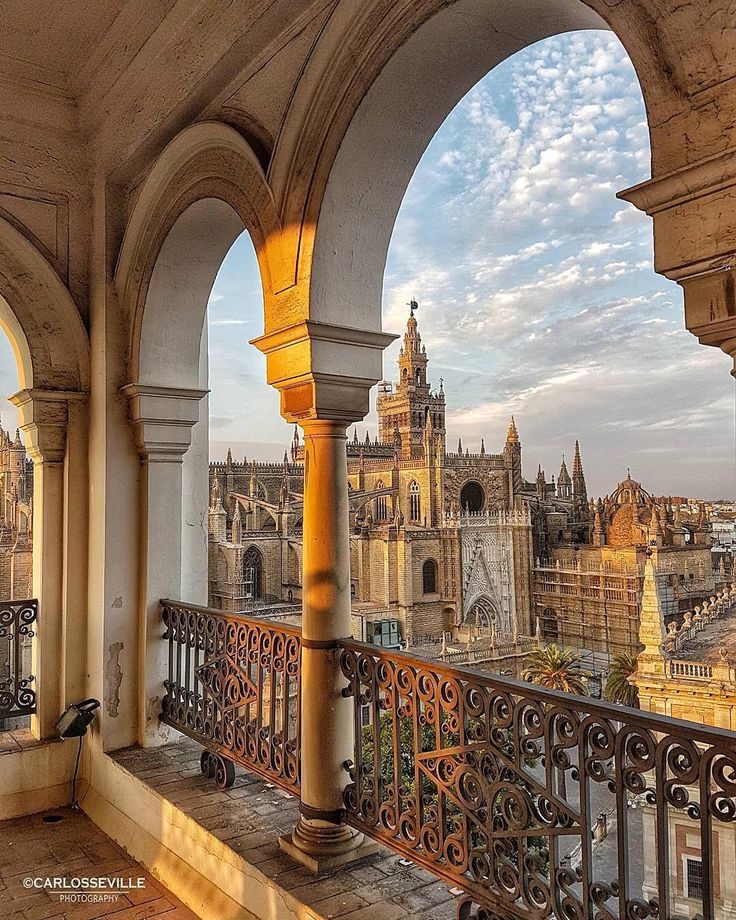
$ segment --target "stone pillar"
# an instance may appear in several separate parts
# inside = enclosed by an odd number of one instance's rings
[[[26,435],[28,453],[34,465],[33,516],[33,593],[39,603],[39,615],[32,647],[32,672],[36,678],[37,710],[31,725],[33,734],[40,738],[53,737],[55,724],[60,714],[82,689],[84,669],[80,660],[85,648],[85,609],[83,593],[79,591],[79,580],[85,578],[83,535],[86,527],[85,480],[78,462],[69,476],[69,457],[72,452],[77,461],[81,460],[77,443],[69,444],[66,436],[71,413],[80,424],[84,421],[86,393],[32,389],[20,391],[10,399],[18,409],[20,426]]]
[[[192,429],[199,417],[199,403],[207,391],[131,384],[122,391],[129,400],[130,414],[141,459],[141,547],[139,601],[139,650],[143,671],[140,683],[138,713],[140,744],[150,746],[166,743],[171,731],[159,722],[167,664],[167,644],[162,638],[163,629],[158,602],[163,598],[181,599],[182,577],[183,515],[182,460],[191,442]]]
[[[307,321],[259,338],[254,344],[267,355],[267,379],[281,391],[281,412],[289,422],[299,422],[304,428],[305,475],[303,530],[303,598],[301,684],[301,817],[293,833],[279,839],[281,848],[314,873],[366,856],[376,848],[345,823],[343,792],[348,780],[344,762],[353,758],[354,737],[353,700],[341,697],[346,682],[341,673],[338,641],[351,636],[350,548],[346,450],[346,427],[363,418],[369,409],[369,388],[381,378],[381,352],[394,336]]]
[[[345,683],[340,671],[340,651],[337,641],[351,636],[350,556],[346,450],[346,422],[316,419],[304,422],[305,485],[304,493],[301,742],[301,817],[292,835],[280,841],[282,848],[313,871],[318,871],[354,858],[364,838],[345,824],[342,795],[346,779],[343,763],[353,758],[353,700],[342,698],[341,690]]]

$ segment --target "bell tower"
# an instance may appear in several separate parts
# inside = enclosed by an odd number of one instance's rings
[[[401,440],[401,459],[420,459],[424,456],[426,447],[425,430],[430,427],[435,444],[437,439],[441,440],[443,454],[445,439],[445,397],[441,380],[439,391],[432,392],[427,377],[428,358],[426,348],[422,344],[415,313],[418,308],[417,302],[413,300],[409,303],[410,313],[398,362],[399,368],[399,380],[395,388],[389,383],[380,384],[377,406],[379,418],[379,440],[385,444],[397,443]]]

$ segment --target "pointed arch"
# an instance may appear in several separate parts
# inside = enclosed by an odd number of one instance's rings
[[[376,521],[385,521],[387,516],[387,510],[386,495],[380,495],[375,500],[375,505],[374,509]],[[379,480],[374,487],[376,489],[383,489],[384,485],[383,480]]]
[[[412,523],[419,523],[421,520],[421,490],[417,480],[412,480],[408,488],[409,498],[409,518]]]
[[[243,555],[242,568],[243,594],[249,600],[258,600],[263,598],[264,594],[263,576],[264,566],[263,554],[257,546],[251,544]]]

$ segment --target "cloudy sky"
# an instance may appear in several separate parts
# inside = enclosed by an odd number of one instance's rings
[[[545,41],[511,58],[482,80],[451,113],[425,153],[406,194],[393,235],[384,286],[384,329],[403,332],[411,297],[418,299],[420,329],[429,354],[431,382],[443,376],[448,406],[448,444],[478,448],[482,435],[489,451],[501,450],[510,414],[514,413],[522,440],[525,475],[532,479],[540,462],[550,478],[579,437],[590,493],[605,494],[630,470],[652,492],[714,497],[736,494],[734,459],[734,388],[729,359],[718,350],[700,347],[683,326],[682,290],[652,272],[651,220],[615,197],[615,193],[648,177],[649,151],[643,104],[634,73],[622,46],[612,34],[595,32],[566,35]],[[280,458],[291,433],[278,416],[278,395],[266,386],[264,358],[246,342],[261,331],[261,294],[252,247],[246,235],[235,243],[219,273],[210,303],[211,450],[213,458],[222,458],[231,443],[235,457]],[[384,375],[393,380],[398,345],[386,353]],[[10,354],[0,350],[0,366],[8,370]],[[375,432],[374,413],[365,422]]]

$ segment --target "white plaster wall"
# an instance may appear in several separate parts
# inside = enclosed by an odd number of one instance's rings
[[[209,395],[199,401],[199,421],[193,426],[191,445],[184,456],[182,471],[182,558],[181,599],[196,604],[206,605],[208,598],[208,516],[209,494],[208,468],[209,460]],[[206,316],[201,337],[199,379],[199,388],[208,389],[208,330]]]

